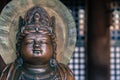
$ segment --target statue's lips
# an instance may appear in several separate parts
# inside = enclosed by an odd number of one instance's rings
[[[33,50],[33,53],[36,54],[42,54],[43,51],[41,50]]]

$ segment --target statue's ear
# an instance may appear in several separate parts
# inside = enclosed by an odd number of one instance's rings
[[[18,26],[18,31],[16,35],[16,39],[17,39],[20,32],[21,32],[21,29],[24,25],[25,27],[25,22],[23,18],[20,16],[19,19],[18,23],[19,21]]]
[[[23,18],[20,16],[19,19],[19,28],[20,28],[25,25],[24,22],[25,22]]]
[[[20,15],[19,20],[19,24],[18,31],[21,32],[21,29],[24,25],[25,27],[25,21]]]
[[[50,19],[50,26],[53,30],[54,32],[55,30],[55,16],[52,16]]]

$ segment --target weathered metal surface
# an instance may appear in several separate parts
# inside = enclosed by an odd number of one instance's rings
[[[7,64],[13,62],[16,58],[16,35],[18,27],[18,24],[19,16],[24,16],[26,11],[32,7],[36,5],[44,7],[51,17],[52,16],[54,15],[56,18],[56,24],[57,42],[57,57],[58,61],[63,63],[66,64],[68,63],[71,57],[75,46],[76,40],[76,29],[74,21],[68,9],[58,0],[14,0],[5,6],[5,7],[2,12],[0,16],[0,54],[5,62]]]

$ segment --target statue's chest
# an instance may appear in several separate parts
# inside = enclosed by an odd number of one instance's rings
[[[59,73],[57,72],[52,72],[49,74],[33,74],[22,72],[21,73],[17,78],[17,80],[61,80],[61,77]]]
[[[22,75],[21,75],[18,80],[61,80],[60,76],[56,75],[47,77],[46,78],[44,77],[34,76]]]

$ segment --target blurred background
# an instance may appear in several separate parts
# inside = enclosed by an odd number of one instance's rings
[[[77,33],[77,40],[75,49],[72,57],[68,65],[70,67],[74,74],[75,78],[75,80],[120,80],[120,0],[60,0],[70,11],[74,18],[76,23]],[[6,4],[12,0],[0,0],[0,12]],[[0,74],[3,69],[5,65],[5,64],[1,57],[0,60]]]

